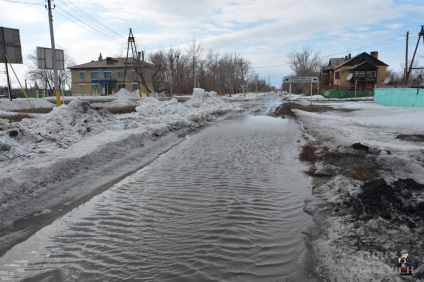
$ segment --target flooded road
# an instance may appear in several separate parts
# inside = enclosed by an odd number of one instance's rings
[[[186,137],[184,141],[144,168],[40,231],[28,240],[18,245],[0,259],[0,280],[20,280],[31,277],[37,281],[284,281],[296,272],[302,272],[305,249],[304,231],[311,222],[311,217],[303,212],[303,201],[310,193],[310,179],[302,172],[307,169],[297,158],[303,134],[294,120],[259,116],[240,115],[223,121]],[[288,281],[303,281],[291,277]]]

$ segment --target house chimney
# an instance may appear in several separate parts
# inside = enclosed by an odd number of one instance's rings
[[[101,62],[103,61],[101,52],[98,58],[98,61]]]
[[[372,56],[377,59],[378,59],[378,52],[376,51],[372,51],[371,53],[371,57]]]
[[[348,58],[350,61],[351,57],[351,53],[349,53]]]

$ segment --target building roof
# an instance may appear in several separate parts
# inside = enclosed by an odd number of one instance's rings
[[[112,69],[121,68],[125,68],[125,66],[126,58],[117,58],[107,57],[106,59],[102,59],[100,55],[99,60],[96,61],[94,60],[88,63],[86,63],[70,67],[68,68],[72,70],[77,69],[100,69],[105,70],[109,68],[114,68]],[[154,67],[154,64],[139,60],[139,63],[144,67]],[[127,66],[131,68],[134,64],[135,60],[132,58],[128,58]]]
[[[344,58],[330,58],[329,66],[331,66],[335,67],[341,64],[346,61],[346,58],[342,57]]]
[[[356,67],[361,64],[365,62],[367,62],[372,65],[373,65],[378,68],[378,66],[389,66],[377,58],[365,52],[363,52],[351,58],[347,57],[341,58],[330,58],[328,66],[326,66],[322,69],[325,71],[337,69],[343,66],[347,66]]]
[[[335,69],[344,66],[355,66],[365,61],[366,61],[371,64],[377,66],[381,65],[385,66],[389,66],[377,58],[365,52],[363,52],[340,64],[335,67]]]
[[[329,64],[322,69],[326,70],[330,70],[333,69],[337,66],[341,64],[347,60],[347,57],[344,57],[340,58],[330,58],[329,63]]]

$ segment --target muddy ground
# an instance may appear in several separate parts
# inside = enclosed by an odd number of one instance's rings
[[[302,161],[309,163],[309,170],[305,172],[313,177],[313,185],[312,197],[305,201],[305,211],[313,216],[314,224],[309,233],[309,246],[312,259],[310,270],[316,274],[324,281],[424,281],[424,200],[424,185],[410,178],[390,182],[383,178],[397,168],[382,160],[392,153],[388,151],[383,152],[378,148],[370,148],[360,143],[354,143],[349,146],[342,146],[338,144],[320,144],[320,142],[308,142],[299,156]],[[338,111],[353,111],[344,109],[335,109],[324,105],[320,106],[312,105],[305,106],[294,103],[285,103],[277,110],[277,114],[289,118],[296,118],[291,109],[313,112]],[[400,249],[407,249],[414,258],[416,267],[412,275],[401,275],[397,267],[398,258]],[[397,135],[398,139],[424,143],[424,135]]]

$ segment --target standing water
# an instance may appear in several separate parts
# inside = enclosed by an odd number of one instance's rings
[[[0,279],[18,280],[31,277],[37,281],[284,281],[289,277],[289,281],[299,281],[293,273],[302,272],[305,249],[304,232],[312,219],[302,211],[304,200],[310,193],[310,179],[302,173],[306,169],[297,158],[302,137],[297,123],[292,120],[260,116],[247,116],[243,115],[216,124],[195,134],[187,136],[185,140],[150,164],[37,233],[25,242],[18,245],[0,259]]]

